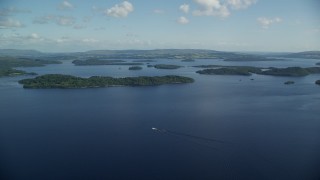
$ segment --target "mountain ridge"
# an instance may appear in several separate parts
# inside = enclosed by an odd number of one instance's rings
[[[111,58],[140,58],[144,59],[151,58],[176,58],[181,59],[190,57],[191,58],[227,58],[238,57],[242,55],[251,55],[268,57],[269,56],[285,57],[292,58],[320,59],[320,51],[306,51],[291,53],[282,53],[277,55],[271,52],[269,53],[240,52],[225,51],[221,51],[206,49],[163,49],[141,50],[136,49],[120,50],[111,50],[107,49],[91,50],[79,52],[58,52],[54,53],[50,52],[42,52],[37,50],[31,49],[0,49],[0,56],[13,56],[22,57],[35,56],[46,56],[50,55],[55,56],[59,55],[64,56],[71,55],[80,56],[107,56]]]

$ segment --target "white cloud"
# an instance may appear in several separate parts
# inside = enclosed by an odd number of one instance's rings
[[[230,13],[226,5],[221,4],[219,0],[194,0],[199,6],[201,8],[194,11],[193,10],[193,15],[198,16],[212,16],[227,17],[231,14]]]
[[[266,29],[270,27],[269,26],[275,23],[279,23],[282,22],[282,19],[278,17],[274,18],[259,17],[257,20],[258,22],[262,27],[262,28]]]
[[[182,12],[187,13],[189,12],[189,8],[190,8],[188,4],[182,4],[179,8]]]
[[[55,39],[54,41],[57,43],[63,43],[71,41],[69,37],[63,36],[63,37]]]
[[[71,3],[67,1],[63,1],[59,6],[59,9],[62,10],[70,10],[74,8],[74,7]]]
[[[165,11],[160,9],[155,9],[154,8],[153,13],[157,14],[161,14],[165,13]]]
[[[0,48],[31,49],[36,49],[42,51],[56,52],[59,51],[63,52],[74,51],[84,51],[90,49],[97,49],[110,48],[115,47],[109,41],[98,39],[90,38],[92,37],[82,38],[69,36],[55,37],[43,37],[36,33],[28,34],[23,34],[8,32],[10,33],[0,33]]]
[[[105,14],[109,16],[118,17],[116,18],[121,17],[127,17],[129,13],[131,13],[134,9],[133,5],[129,2],[127,1],[122,2],[121,4],[117,4],[109,9],[105,10]]]
[[[11,8],[1,8],[0,11],[0,29],[17,28],[25,27],[25,25],[18,20],[13,18],[15,14],[20,13],[31,13],[31,11],[26,9],[21,9],[13,7],[9,7]]]
[[[60,16],[56,17],[56,21],[55,19],[56,24],[63,26],[70,26],[75,24],[75,18],[70,16]]]
[[[186,17],[183,16],[179,17],[176,21],[177,23],[182,24],[188,24],[189,22],[189,21]]]
[[[100,42],[98,40],[91,38],[86,38],[81,40],[83,41],[81,42],[88,43],[93,43]]]
[[[70,16],[61,16],[49,15],[45,15],[47,16],[36,17],[33,21],[34,24],[41,24],[56,23],[57,25],[66,26],[70,26],[75,24],[76,20],[74,17]]]
[[[0,9],[0,16],[8,16],[13,15],[19,13],[31,13],[31,11],[26,9],[22,9],[14,7],[9,7],[11,8],[6,8]]]
[[[72,27],[75,29],[83,29],[87,27],[86,25],[78,24],[77,24]]]
[[[31,39],[40,39],[40,37],[37,33],[33,33],[29,36],[27,36]]]
[[[244,9],[256,3],[258,1],[256,0],[227,0],[227,3],[231,8],[236,9]]]
[[[254,4],[258,1],[256,0],[194,0],[194,2],[200,7],[194,11],[193,10],[193,15],[196,16],[216,16],[224,18],[228,17],[231,14],[230,9],[237,10],[241,9],[245,9]]]
[[[17,20],[10,18],[0,18],[0,29],[13,28],[20,28],[25,26],[18,20]]]
[[[46,24],[52,21],[54,21],[55,18],[56,20],[56,16],[52,15],[45,15],[47,16],[36,17],[33,21],[34,24]]]
[[[34,44],[42,42],[44,42],[45,39],[40,36],[36,33],[33,33],[29,35],[22,35],[18,33],[13,33],[15,34],[4,34],[0,35],[0,40],[3,44],[4,45],[11,45],[9,44],[16,46],[22,46],[27,47],[27,45]]]
[[[27,40],[29,41],[27,42],[34,43],[45,41],[45,38],[41,37],[40,35],[36,33],[33,33],[27,36],[23,36],[20,38]]]
[[[201,8],[205,9],[203,10],[214,9],[212,8],[219,9],[221,6],[221,4],[219,0],[194,0],[197,4],[201,6]]]

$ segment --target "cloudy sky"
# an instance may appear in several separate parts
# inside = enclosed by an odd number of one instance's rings
[[[0,0],[0,48],[33,49],[48,52],[82,51],[96,49],[148,49],[171,48],[185,48],[210,49],[228,51],[293,51],[320,50],[320,0],[314,0],[126,0],[9,0]]]

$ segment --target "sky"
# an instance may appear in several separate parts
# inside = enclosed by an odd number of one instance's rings
[[[172,48],[179,49],[209,49],[223,51],[294,52],[314,50],[320,50],[320,0],[126,0],[9,0],[0,0],[0,49],[33,49],[45,52],[74,52],[101,49],[168,49]]]

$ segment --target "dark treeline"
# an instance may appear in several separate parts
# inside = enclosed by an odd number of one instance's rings
[[[164,84],[188,83],[192,83],[194,80],[188,77],[170,75],[164,76],[158,76],[150,77],[146,76],[136,77],[132,77],[118,78],[97,76],[93,76],[89,78],[85,78],[77,77],[69,75],[53,74],[49,74],[47,75],[39,76],[35,78],[31,79],[24,79],[19,81],[20,85],[22,83],[24,88],[93,88],[97,87],[120,86],[152,86]]]
[[[195,67],[210,68],[212,69],[206,69],[197,71],[197,73],[201,74],[222,75],[245,75],[250,76],[252,73],[257,74],[265,75],[280,76],[290,76],[297,77],[306,76],[310,74],[316,74],[320,73],[320,67],[312,67],[304,68],[298,67],[278,68],[271,67],[269,68],[262,68],[246,66],[228,66],[208,65],[205,65],[201,66],[197,66]]]
[[[52,60],[45,60],[37,59],[25,58],[5,57],[0,57],[0,77],[7,76],[14,76],[28,74],[34,75],[36,73],[28,73],[24,71],[13,69],[16,67],[39,67],[44,66],[48,64],[61,64],[61,62],[60,61]]]
[[[153,66],[158,69],[177,69],[183,67],[178,65],[164,64],[158,64]]]

